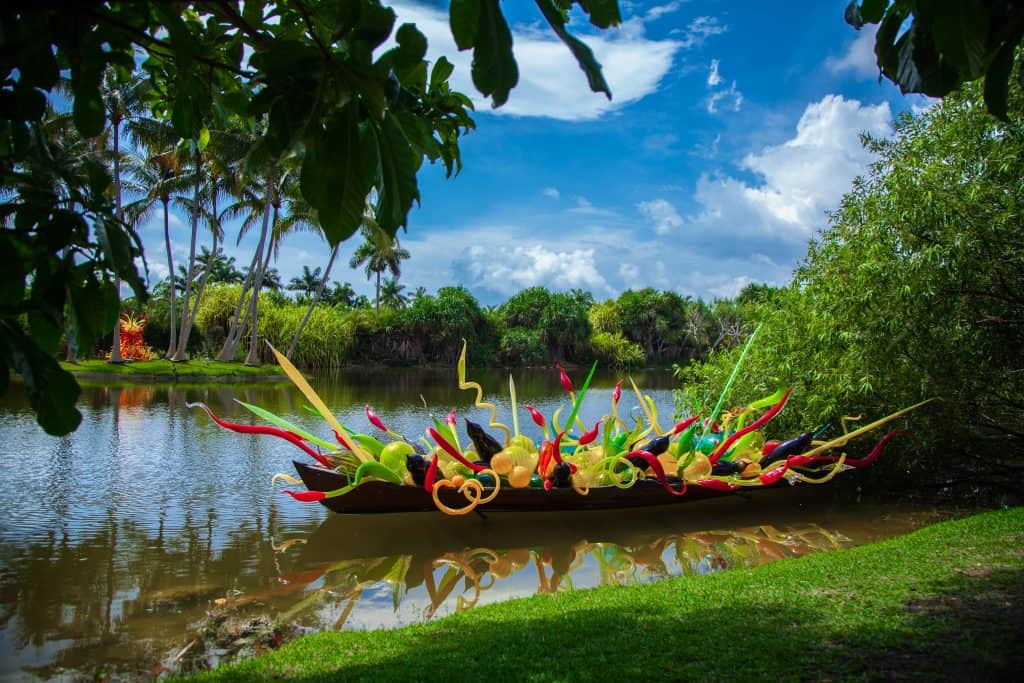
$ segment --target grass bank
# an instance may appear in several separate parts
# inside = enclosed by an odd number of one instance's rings
[[[282,370],[276,365],[270,364],[252,367],[237,363],[201,360],[197,360],[175,363],[163,359],[147,361],[135,361],[118,364],[112,364],[104,360],[85,360],[74,363],[60,362],[61,367],[82,379],[99,380],[165,382],[185,381],[191,382],[238,381],[262,381],[287,380]]]
[[[200,681],[297,680],[303,681],[416,680],[457,681],[775,679],[870,679],[900,677],[936,679],[1011,679],[1024,663],[1024,507],[942,523],[880,543],[743,570],[628,587],[612,587],[535,597],[479,608],[428,624],[374,632],[329,632],[303,637],[268,655],[197,676]]]

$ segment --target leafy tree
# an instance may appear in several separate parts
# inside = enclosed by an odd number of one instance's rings
[[[590,295],[576,290],[570,293],[553,293],[543,287],[533,287],[524,290],[513,296],[500,306],[497,313],[501,328],[510,331],[517,328],[536,331],[548,361],[552,363],[564,360],[583,360],[589,350],[589,342],[592,330],[587,311],[593,299]],[[514,352],[517,347],[525,350],[531,359],[536,356],[536,351],[524,345],[531,339],[530,335],[515,334],[503,337],[510,345],[502,349],[504,362],[517,362]]]
[[[387,307],[397,309],[404,308],[408,302],[408,296],[402,293],[405,289],[404,285],[399,284],[397,278],[392,278],[384,281],[381,291],[381,304]]]
[[[811,246],[793,284],[758,306],[765,324],[733,392],[739,401],[767,394],[781,386],[795,386],[793,406],[781,417],[778,436],[788,436],[810,425],[836,423],[844,414],[882,415],[927,398],[941,399],[911,417],[926,451],[883,461],[879,474],[889,478],[911,472],[915,482],[1021,489],[1019,473],[1024,467],[1024,377],[1020,371],[1020,349],[1024,347],[1024,240],[1020,227],[1024,202],[1024,130],[1020,122],[1024,101],[1017,87],[1010,89],[1008,123],[999,122],[984,111],[982,84],[968,84],[919,117],[901,116],[892,140],[866,140],[879,160],[843,200],[828,229]],[[720,390],[739,350],[715,355],[710,364],[693,367],[684,374],[699,389]]]
[[[310,298],[322,283],[324,279],[322,275],[322,269],[318,267],[311,271],[307,265],[304,265],[301,275],[293,277],[285,289],[291,291],[299,292]]]
[[[401,261],[410,257],[409,252],[401,247],[397,238],[392,239],[378,230],[370,230],[364,236],[364,241],[355,251],[350,260],[350,268],[363,267],[368,281],[372,276],[376,276],[376,308],[379,313],[381,302],[381,277],[384,272],[390,271],[395,280],[401,276]]]
[[[128,191],[140,197],[125,208],[131,226],[136,230],[149,218],[158,204],[161,208],[168,272],[173,274],[175,269],[170,237],[170,205],[172,200],[192,183],[190,177],[184,170],[181,157],[173,147],[173,128],[158,121],[142,119],[128,129],[134,138],[141,139],[155,150],[146,156],[144,161],[134,163],[130,169],[132,183]],[[172,357],[175,351],[176,337],[176,286],[168,289],[170,299],[169,318],[170,331],[167,357]]]
[[[990,112],[1004,121],[1007,116],[1007,97],[1015,63],[1021,63],[1019,48],[1024,40],[1024,3],[1011,0],[965,0],[924,2],[919,0],[852,0],[846,8],[846,21],[859,30],[866,24],[879,24],[875,42],[875,51],[881,73],[907,93],[921,93],[936,97],[946,96],[966,82],[984,78],[984,101]],[[1018,70],[1018,83],[1024,82],[1024,75]]]
[[[323,298],[330,306],[338,306],[346,308],[351,308],[355,306],[356,294],[350,283],[339,283],[335,282],[332,288],[323,294]]]

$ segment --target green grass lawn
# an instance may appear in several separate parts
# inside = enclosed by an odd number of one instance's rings
[[[74,363],[60,362],[61,367],[74,374],[93,375],[109,375],[114,377],[149,376],[165,377],[171,379],[178,377],[225,377],[270,376],[279,375],[284,378],[283,371],[276,365],[268,364],[257,367],[251,367],[238,363],[198,360],[176,363],[161,359],[148,361],[136,361],[120,364],[111,364],[104,360],[85,360]]]
[[[627,587],[609,587],[528,598],[475,609],[428,624],[373,632],[328,632],[302,637],[267,655],[200,675],[199,680],[389,681],[394,680],[478,681],[767,680],[875,680],[882,678],[969,680],[1016,679],[1024,662],[1024,507],[943,523],[879,543],[742,570]]]

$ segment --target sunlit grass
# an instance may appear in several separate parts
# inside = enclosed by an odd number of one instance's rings
[[[256,367],[249,367],[241,363],[201,360],[173,363],[167,360],[135,361],[117,364],[110,363],[105,360],[85,360],[74,363],[61,362],[61,367],[75,374],[125,376],[156,376],[169,379],[179,376],[195,376],[218,377],[284,375],[276,364],[266,364]]]
[[[608,587],[521,599],[476,609],[423,625],[371,632],[326,632],[301,638],[268,655],[205,674],[200,680],[396,680],[479,681],[733,680],[876,679],[890,676],[947,680],[1012,678],[1024,662],[1024,633],[1020,627],[1024,613],[1024,507],[934,525],[911,534],[870,545],[707,576],[677,578],[640,586]]]

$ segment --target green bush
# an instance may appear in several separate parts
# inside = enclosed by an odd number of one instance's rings
[[[902,474],[944,485],[960,484],[1021,490],[1019,473],[1024,467],[1024,381],[1020,358],[1024,342],[1024,215],[1024,133],[1020,91],[1011,93],[1012,122],[1004,125],[985,113],[979,86],[968,86],[919,117],[901,116],[892,140],[866,140],[879,159],[866,178],[857,180],[821,237],[813,243],[791,287],[754,305],[765,324],[732,393],[736,403],[763,395],[781,386],[794,386],[794,401],[779,423],[784,434],[826,423],[835,424],[845,414],[876,418],[927,398],[939,398],[910,419],[925,449],[882,461],[883,476]],[[691,389],[678,397],[682,403],[720,390],[738,354],[735,348],[679,373]]]
[[[595,358],[603,366],[608,366],[617,368],[639,366],[644,364],[646,360],[643,351],[639,345],[626,339],[621,333],[596,332],[593,336],[591,342]]]

